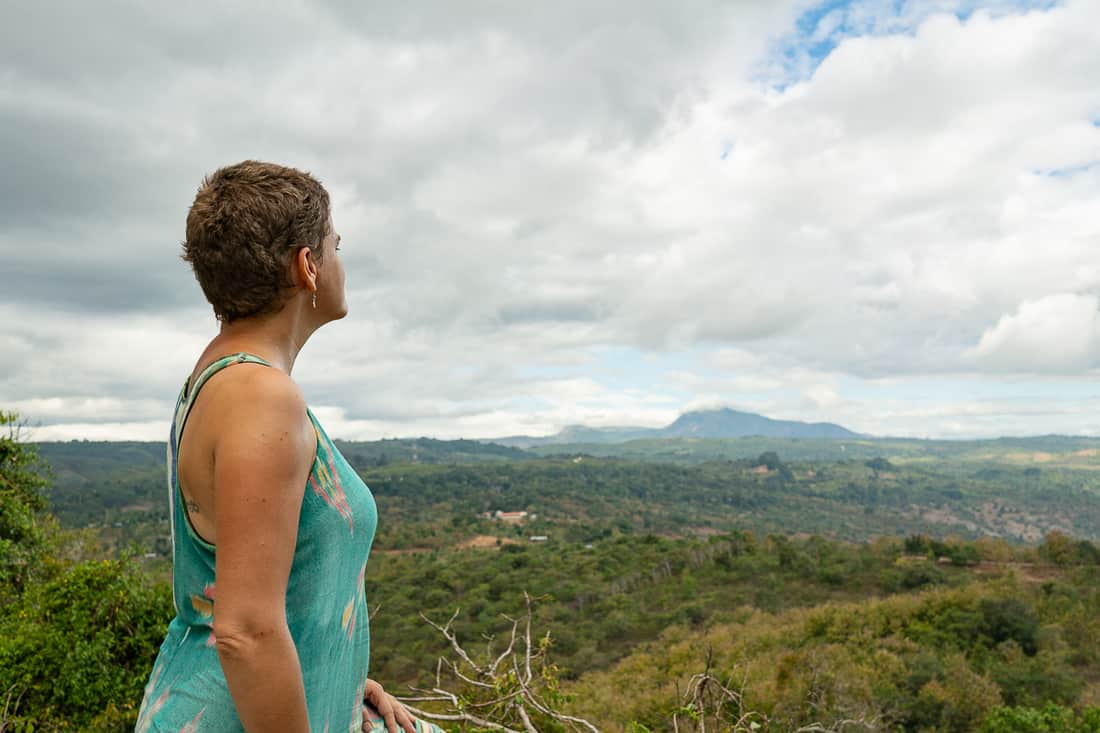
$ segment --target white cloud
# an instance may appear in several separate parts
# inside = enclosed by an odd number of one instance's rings
[[[5,408],[23,415],[33,415],[37,419],[47,420],[54,419],[82,419],[97,422],[109,422],[132,421],[146,418],[159,421],[159,425],[164,425],[164,417],[173,407],[168,402],[147,399],[129,400],[110,397],[87,396],[89,397],[62,398],[58,397],[21,400],[6,403]]]
[[[169,425],[162,420],[142,421],[90,422],[72,422],[38,425],[33,419],[22,429],[20,437],[25,440],[37,442],[84,440],[93,441],[148,441],[164,442],[168,440]]]
[[[1096,296],[1067,293],[1047,296],[1036,300],[1023,302],[1014,313],[1003,315],[996,324],[983,333],[979,343],[967,353],[971,359],[991,369],[1019,372],[1040,372],[1075,373],[1094,367],[1100,354],[1100,308]]]

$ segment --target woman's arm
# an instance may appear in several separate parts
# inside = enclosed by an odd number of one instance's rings
[[[214,507],[217,544],[214,631],[218,655],[243,727],[250,733],[273,730],[308,733],[309,726],[301,669],[285,615],[287,583],[294,554],[301,504],[316,445],[301,393],[286,374],[267,367],[240,366],[233,384],[225,383],[219,393],[227,397],[217,406],[223,427],[214,447]]]

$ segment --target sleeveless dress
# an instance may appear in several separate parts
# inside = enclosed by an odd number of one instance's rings
[[[369,627],[363,578],[377,523],[376,505],[369,489],[336,448],[308,407],[306,411],[316,433],[317,455],[305,486],[295,549],[286,596],[287,622],[300,659],[311,731],[319,733],[359,733],[365,716],[362,701],[369,660]],[[173,598],[176,612],[154,665],[140,709],[136,731],[170,731],[174,733],[224,733],[243,730],[216,651],[213,624],[216,606],[215,547],[197,535],[183,506],[177,471],[177,448],[189,411],[203,385],[218,371],[238,363],[270,364],[256,356],[240,353],[219,359],[204,370],[190,390],[186,381],[177,400],[167,451],[167,474],[170,497],[173,556]]]

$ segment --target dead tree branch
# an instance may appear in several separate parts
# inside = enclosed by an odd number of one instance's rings
[[[440,657],[437,663],[435,686],[429,690],[412,688],[413,695],[398,697],[414,715],[431,721],[464,722],[492,730],[510,733],[537,733],[551,721],[564,724],[573,731],[601,732],[587,720],[560,712],[550,700],[557,699],[557,669],[546,660],[551,637],[547,634],[536,644],[532,636],[533,614],[533,598],[524,591],[524,616],[516,619],[505,616],[511,627],[506,646],[498,655],[493,652],[493,638],[489,639],[485,649],[485,661],[478,660],[465,650],[454,629],[458,610],[442,625],[421,613],[421,617],[441,634],[449,644],[455,658]],[[444,676],[452,678],[459,691],[448,689]],[[431,709],[422,709],[413,703],[434,703]],[[517,639],[522,632],[522,644],[517,645]]]

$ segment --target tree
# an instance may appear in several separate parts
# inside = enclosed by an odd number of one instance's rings
[[[130,558],[70,563],[56,555],[59,531],[42,495],[48,469],[32,447],[20,441],[18,416],[10,412],[0,412],[0,428],[7,428],[0,438],[0,690],[5,696],[0,708],[0,730],[50,731],[72,729],[103,731],[132,731],[136,718],[136,706],[171,611],[171,596],[166,584],[153,584]]]
[[[753,465],[756,467],[765,467],[769,470],[778,470],[782,463],[777,453],[773,451],[767,451],[758,456]]]
[[[153,584],[130,558],[77,563],[61,570],[46,582],[33,584],[0,620],[0,690],[13,691],[13,719],[35,731],[72,730],[133,730],[144,686],[171,613],[171,594],[165,583]]]
[[[1071,565],[1075,559],[1075,551],[1073,539],[1068,535],[1056,529],[1047,533],[1043,542],[1039,547],[1040,558],[1059,565]]]
[[[7,606],[24,591],[29,579],[43,566],[43,558],[56,542],[56,522],[46,511],[46,501],[41,492],[47,483],[43,475],[47,471],[33,448],[20,440],[20,424],[18,415],[13,412],[0,411],[0,608]]]
[[[880,457],[876,457],[865,462],[865,465],[876,473],[893,471],[894,467],[887,458]]]

